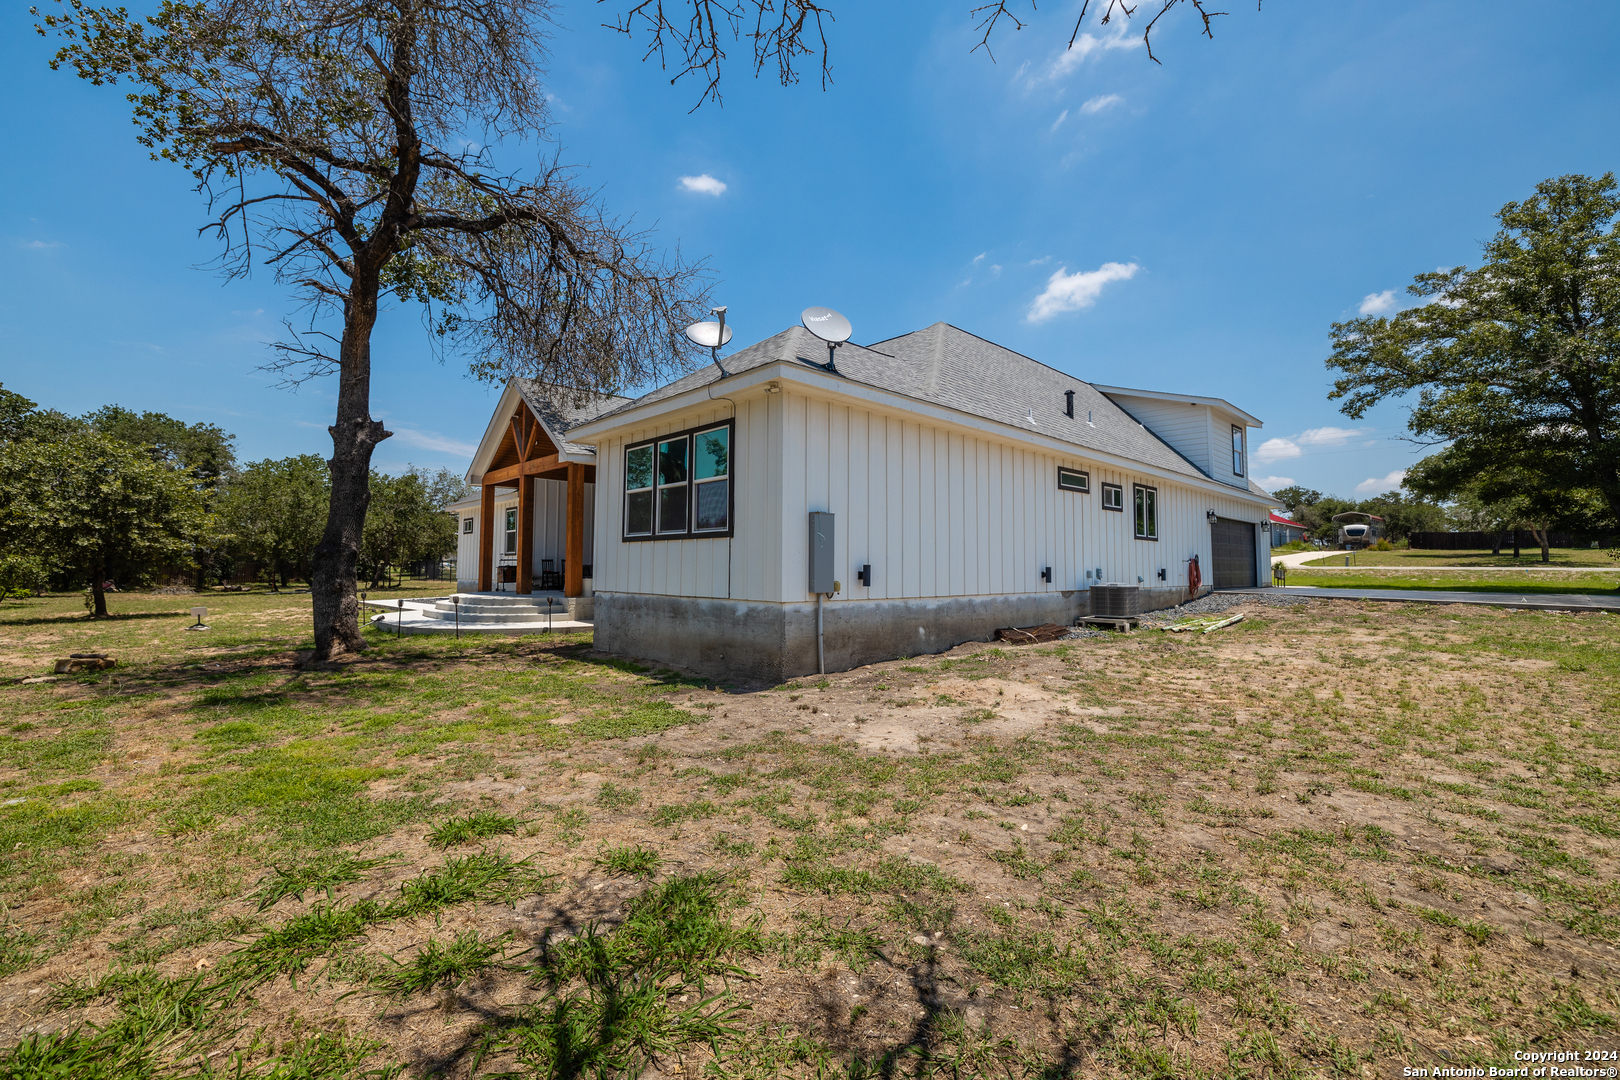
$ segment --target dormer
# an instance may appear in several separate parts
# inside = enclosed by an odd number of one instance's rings
[[[1262,428],[1261,421],[1223,399],[1108,386],[1092,385],[1206,475],[1235,487],[1248,489],[1250,470],[1248,428]]]

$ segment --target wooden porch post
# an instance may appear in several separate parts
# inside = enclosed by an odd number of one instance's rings
[[[532,582],[534,535],[534,499],[535,485],[533,476],[523,475],[518,478],[518,545],[515,592],[519,594],[532,594],[533,589]]]
[[[583,563],[585,466],[577,463],[567,463],[567,489],[564,591],[565,597],[578,597],[583,595]]]
[[[480,524],[477,590],[483,592],[490,592],[492,587],[493,551],[494,547],[495,485],[486,480],[481,486]]]

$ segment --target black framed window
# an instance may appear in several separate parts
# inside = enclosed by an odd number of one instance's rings
[[[1155,488],[1134,484],[1134,511],[1135,537],[1140,539],[1157,540],[1157,492]]]
[[[1234,476],[1243,476],[1245,472],[1244,429],[1234,424],[1231,428],[1232,444],[1232,462]]]
[[[1123,512],[1124,506],[1123,489],[1121,485],[1104,482],[1101,486],[1101,502],[1104,510]]]
[[[1062,490],[1084,493],[1088,493],[1090,489],[1089,482],[1089,476],[1088,472],[1058,467],[1058,486]]]
[[[504,516],[504,522],[505,542],[504,553],[509,555],[517,552],[518,509],[506,509]]]
[[[474,518],[467,517],[462,519],[462,534],[473,534],[474,530]]]
[[[687,430],[626,448],[623,539],[669,539],[731,535],[734,510],[731,444],[732,422]]]

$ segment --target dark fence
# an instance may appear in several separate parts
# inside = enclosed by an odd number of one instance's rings
[[[1408,537],[1410,549],[1473,550],[1495,549],[1499,543],[1503,547],[1523,546],[1539,547],[1539,543],[1530,530],[1505,530],[1500,533],[1486,532],[1411,532]],[[1589,545],[1593,537],[1577,537],[1567,533],[1552,532],[1548,537],[1550,547],[1564,548]]]

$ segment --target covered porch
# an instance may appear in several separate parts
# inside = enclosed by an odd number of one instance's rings
[[[539,383],[512,378],[503,393],[466,477],[480,488],[475,503],[459,503],[454,509],[461,516],[458,587],[465,592],[514,594],[525,597],[559,595],[575,610],[588,606],[579,600],[590,595],[596,467],[594,447],[568,443],[567,429],[616,405],[620,398],[595,398],[582,408],[559,408],[550,402]]]

